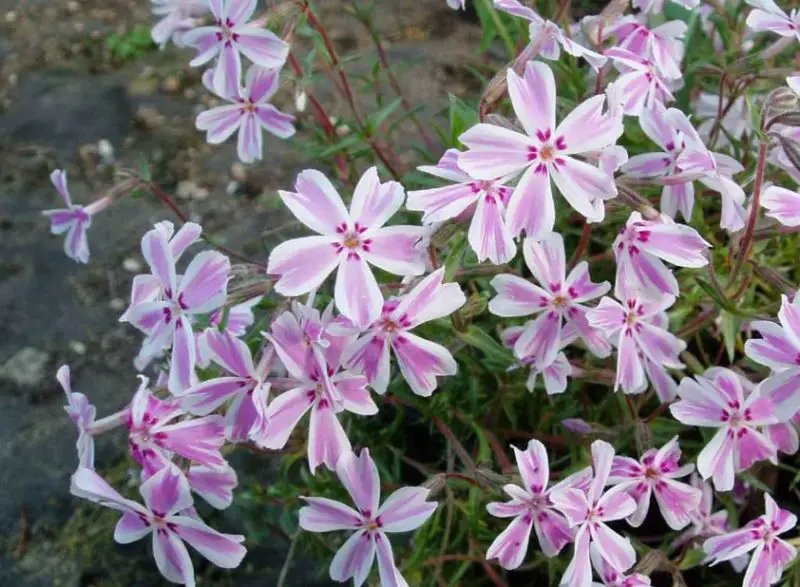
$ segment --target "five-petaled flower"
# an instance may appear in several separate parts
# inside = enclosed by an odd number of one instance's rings
[[[524,230],[529,237],[544,238],[554,229],[555,210],[551,189],[551,178],[572,207],[593,223],[604,219],[604,200],[616,197],[617,191],[614,182],[605,172],[573,156],[604,148],[613,144],[623,132],[621,117],[604,113],[605,95],[597,95],[583,102],[556,127],[556,90],[553,72],[545,63],[529,61],[523,77],[508,69],[508,91],[516,114],[526,134],[482,122],[467,131],[458,139],[470,149],[459,156],[458,165],[472,177],[487,180],[524,172],[512,194],[506,211],[506,221],[511,234],[517,236]]]
[[[350,495],[357,509],[327,498],[303,497],[307,504],[299,511],[299,524],[304,530],[312,532],[325,532],[339,530],[350,530],[355,531],[336,553],[330,567],[330,575],[333,580],[344,582],[352,577],[355,587],[360,587],[366,579],[377,555],[380,579],[382,587],[407,587],[407,583],[395,566],[393,553],[387,533],[408,532],[417,528],[427,521],[437,508],[437,502],[427,501],[430,491],[422,487],[401,487],[394,492],[380,505],[380,480],[378,471],[366,447],[358,457],[352,452],[345,453],[336,465],[337,476]]]
[[[72,475],[70,492],[74,495],[122,512],[122,516],[115,527],[114,538],[117,543],[126,544],[139,540],[152,533],[153,553],[158,570],[170,582],[195,586],[194,568],[184,541],[216,566],[229,569],[238,567],[247,551],[242,544],[244,536],[219,533],[205,524],[193,510],[193,503],[187,479],[176,466],[169,464],[141,484],[139,490],[144,500],[145,506],[123,497],[96,473],[88,468],[80,468]]]
[[[532,359],[537,369],[543,369],[553,362],[561,347],[561,340],[580,337],[594,354],[602,357],[610,355],[611,348],[602,335],[590,326],[586,319],[587,309],[583,304],[604,294],[611,288],[608,282],[596,284],[591,281],[588,270],[588,263],[582,261],[566,276],[566,263],[563,239],[557,232],[540,241],[528,237],[523,244],[523,252],[526,263],[540,287],[520,277],[509,274],[500,274],[490,283],[499,294],[489,302],[489,309],[495,315],[509,317],[539,314],[537,318],[528,324],[514,345],[515,354],[521,359]]]
[[[656,103],[666,103],[675,99],[668,86],[655,63],[649,59],[639,56],[624,48],[613,47],[605,51],[606,56],[612,58],[614,64],[620,70],[621,74],[617,80],[611,84],[617,87],[621,98],[621,106],[625,114],[633,116],[640,116],[644,110],[652,109]]]
[[[572,367],[563,351],[559,351],[550,364],[543,366],[537,366],[535,353],[518,359],[521,366],[529,367],[529,373],[526,383],[526,387],[529,391],[534,392],[537,376],[541,373],[547,395],[554,395],[562,393],[567,390],[568,378],[572,373]],[[500,334],[503,345],[508,348],[514,349],[518,340],[527,329],[533,327],[533,321],[529,321],[525,325],[506,328]],[[559,344],[562,349],[578,339],[577,330],[572,329],[566,336],[563,332]],[[519,366],[511,366],[508,371],[514,371]]]
[[[670,406],[670,411],[679,422],[690,426],[713,427],[719,430],[699,454],[697,460],[697,469],[704,479],[712,478],[717,491],[728,491],[733,488],[735,472],[747,470],[754,462],[767,459],[777,463],[776,447],[757,427],[777,423],[772,401],[760,395],[758,391],[745,395],[740,379],[735,372],[722,368],[711,368],[702,376],[682,379],[677,390],[680,400]]]
[[[320,235],[285,241],[273,249],[269,257],[267,273],[281,277],[275,284],[275,290],[285,296],[299,296],[319,287],[330,274],[338,268],[334,292],[337,309],[359,327],[365,328],[379,319],[383,298],[369,265],[374,265],[390,273],[406,276],[423,274],[425,267],[417,242],[423,237],[423,228],[418,226],[383,226],[400,209],[404,199],[404,188],[395,181],[380,183],[376,167],[372,167],[365,172],[356,186],[349,213],[345,208],[341,197],[327,178],[316,170],[306,170],[298,175],[294,192],[279,191],[284,203],[299,220]]]
[[[270,31],[248,22],[257,6],[256,0],[210,0],[209,5],[215,21],[212,26],[201,26],[183,34],[182,42],[195,48],[198,53],[190,63],[191,67],[202,65],[216,57],[217,61],[213,71],[213,86],[218,94],[224,96],[234,96],[238,94],[242,75],[241,53],[256,65],[269,69],[281,69],[288,55],[288,45]]]
[[[65,202],[67,208],[46,210],[41,212],[51,220],[51,233],[57,235],[67,233],[64,244],[64,250],[68,257],[78,262],[85,264],[89,262],[89,250],[87,236],[87,231],[91,224],[93,216],[108,206],[111,202],[111,198],[107,196],[99,199],[86,206],[73,204],[67,185],[66,171],[54,170],[51,174],[50,179]]]
[[[492,502],[487,505],[487,512],[498,518],[515,518],[507,528],[497,536],[487,551],[486,559],[496,558],[505,569],[515,569],[522,563],[527,551],[531,529],[535,530],[542,552],[549,557],[554,557],[573,540],[575,532],[564,517],[556,511],[549,497],[552,492],[570,488],[586,491],[591,480],[591,471],[588,467],[566,478],[548,489],[550,471],[547,453],[543,444],[537,440],[531,440],[524,452],[512,446],[524,487],[512,484],[505,485],[503,489],[512,499],[507,502]]]
[[[742,528],[723,535],[710,538],[704,542],[703,548],[712,560],[712,565],[737,558],[751,550],[753,554],[744,577],[743,587],[768,587],[779,582],[784,569],[789,566],[797,556],[797,549],[778,536],[796,528],[797,517],[788,511],[780,508],[769,494],[765,492],[765,514],[750,522]]]
[[[679,466],[681,452],[678,442],[678,436],[674,438],[660,449],[651,449],[644,453],[640,461],[624,456],[615,456],[609,479],[609,484],[624,486],[637,504],[637,510],[626,520],[634,527],[641,526],[648,512],[652,494],[654,494],[661,513],[670,529],[678,530],[688,525],[699,505],[702,496],[699,490],[687,484],[675,480],[690,474],[694,469],[694,465]]]
[[[685,22],[678,20],[670,21],[651,29],[638,21],[634,16],[621,19],[618,23],[606,28],[604,34],[617,37],[617,47],[629,51],[643,59],[653,61],[660,75],[665,79],[674,79],[682,77],[680,66],[684,52],[684,43],[683,39],[688,29]]]

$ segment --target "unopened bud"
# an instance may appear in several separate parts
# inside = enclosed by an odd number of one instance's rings
[[[262,268],[254,264],[236,264],[231,267],[230,276],[231,276],[228,287],[228,297],[226,301],[226,306],[234,306],[257,297],[265,296],[271,292],[273,281],[267,277]]]
[[[640,212],[645,219],[652,220],[658,220],[661,214],[651,205],[649,201],[634,190],[618,183],[617,185],[618,191],[618,199],[636,211]]]
[[[592,433],[593,429],[591,425],[584,420],[579,418],[568,418],[561,421],[561,424],[569,431],[577,434],[586,435]]]
[[[441,492],[445,488],[447,481],[445,474],[439,473],[430,478],[423,483],[421,487],[429,489],[431,496],[433,496]]]
[[[459,311],[464,319],[471,319],[485,312],[488,307],[488,301],[482,295],[475,293],[470,296],[465,304]]]
[[[782,293],[790,297],[794,296],[795,293],[795,289],[792,283],[773,269],[753,262],[751,262],[752,269],[759,277],[771,286]]]
[[[497,126],[499,126],[517,132],[521,132],[520,127],[513,122],[507,118],[501,115],[493,113],[489,113],[485,118],[484,122]]]

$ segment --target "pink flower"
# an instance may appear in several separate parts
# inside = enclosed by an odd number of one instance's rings
[[[548,490],[549,474],[549,462],[545,446],[537,440],[531,440],[524,452],[512,446],[524,487],[508,483],[503,489],[512,499],[504,503],[494,502],[487,504],[487,510],[491,515],[501,518],[514,518],[510,525],[493,541],[486,554],[487,559],[497,558],[502,567],[511,570],[520,566],[527,552],[531,529],[534,528],[543,553],[549,557],[554,557],[573,540],[575,533],[564,517],[555,510],[549,496],[553,492],[569,488],[587,491],[591,478],[591,469],[587,468],[570,476]]]
[[[422,338],[409,331],[426,322],[448,316],[467,301],[458,284],[443,284],[444,267],[428,276],[405,295],[391,299],[383,304],[380,318],[371,326],[366,334],[348,346],[344,361],[348,367],[363,373],[374,390],[381,394],[385,393],[390,380],[390,347],[393,352],[401,373],[413,392],[426,397],[431,395],[438,385],[437,377],[453,375],[457,372],[457,365],[449,350],[439,344]]]
[[[114,538],[117,543],[126,544],[139,540],[150,534],[153,538],[153,553],[158,569],[168,581],[191,586],[195,585],[193,565],[184,542],[190,545],[214,565],[228,569],[238,567],[246,552],[243,536],[220,533],[206,525],[193,511],[193,502],[187,480],[176,466],[170,464],[141,484],[139,491],[144,499],[145,506],[123,497],[92,470],[80,467],[72,476],[70,492],[74,495],[122,512],[122,516],[114,529]]]
[[[719,428],[712,439],[703,449],[697,459],[697,469],[704,479],[712,478],[716,489],[720,491],[728,491],[733,488],[735,472],[747,470],[754,462],[767,459],[777,463],[776,447],[757,428],[777,422],[772,401],[760,395],[758,390],[746,397],[739,378],[733,371],[722,368],[712,368],[707,371],[705,376],[696,376],[694,380],[687,377],[680,382],[678,392],[681,400],[671,405],[670,410],[676,419],[685,425]]]
[[[712,514],[713,502],[713,490],[711,484],[702,480],[696,473],[691,473],[690,484],[701,492],[701,500],[697,509],[691,514],[692,526],[683,533],[673,543],[671,548],[675,549],[684,546],[689,542],[721,535],[730,531],[730,526],[728,522],[728,512],[724,509]],[[748,558],[746,554],[730,560],[736,572],[740,573],[747,566]],[[701,562],[707,565],[711,558],[707,557]]]
[[[545,389],[548,395],[562,394],[567,389],[568,378],[572,373],[572,368],[564,352],[559,351],[551,363],[542,367],[537,366],[535,354],[528,355],[519,359],[521,365],[530,368],[526,386],[529,391],[534,392],[537,379],[540,373],[543,378]],[[533,327],[533,321],[529,321],[523,326],[505,328],[501,334],[503,345],[513,350],[521,335],[528,329]],[[558,348],[562,349],[578,339],[576,329],[570,329],[567,336],[562,335]],[[509,371],[516,368],[512,366]]]
[[[612,245],[617,264],[615,294],[618,298],[631,297],[642,294],[659,299],[665,295],[677,296],[679,292],[678,283],[671,271],[664,265],[663,260],[680,267],[697,268],[707,265],[709,261],[704,252],[712,246],[701,237],[695,229],[685,225],[667,221],[644,220],[639,212],[633,212]]]
[[[129,430],[129,446],[133,457],[144,469],[145,476],[149,476],[164,467],[170,461],[170,454],[174,453],[198,464],[219,468],[227,465],[220,452],[225,439],[225,429],[223,417],[219,415],[209,415],[202,418],[188,419],[180,419],[185,413],[175,402],[160,400],[147,389],[148,379],[140,375],[141,383],[131,402],[127,423]]]
[[[636,503],[622,487],[614,487],[603,493],[603,489],[607,483],[614,455],[614,448],[606,442],[598,440],[591,445],[594,476],[587,490],[583,491],[571,487],[551,492],[550,499],[558,510],[565,516],[571,528],[577,527],[574,543],[574,555],[560,583],[572,587],[590,587],[591,581],[590,547],[597,549],[597,556],[620,573],[632,567],[636,559],[636,554],[629,540],[609,528],[606,523],[624,518],[632,514],[636,509]]]
[[[524,134],[503,127],[478,123],[459,138],[469,149],[458,158],[458,165],[473,178],[488,180],[524,172],[511,196],[506,213],[506,222],[512,235],[517,236],[524,230],[528,236],[543,238],[553,230],[555,211],[551,190],[551,178],[572,207],[592,222],[600,222],[604,216],[604,200],[616,196],[616,186],[605,172],[572,156],[598,150],[613,144],[622,133],[621,117],[603,113],[605,95],[595,96],[584,101],[556,127],[556,92],[554,74],[546,64],[529,61],[522,79],[509,68],[508,75],[508,90],[516,115],[525,130]]]
[[[259,296],[242,303],[215,311],[209,317],[208,328],[196,335],[198,356],[197,363],[202,367],[207,367],[211,359],[206,339],[214,333],[223,332],[238,338],[244,336],[248,327],[252,325],[254,321],[253,307],[257,306],[263,298]],[[220,329],[223,319],[226,315],[227,308],[227,318],[224,328]]]
[[[196,127],[200,130],[207,131],[207,142],[214,144],[222,143],[238,130],[237,152],[240,160],[247,163],[263,159],[263,145],[262,128],[280,138],[288,138],[294,135],[294,116],[282,112],[267,102],[279,87],[279,69],[265,69],[254,64],[248,69],[244,88],[237,86],[237,94],[223,94],[216,92],[212,83],[212,73],[209,69],[203,76],[203,83],[208,90],[217,94],[233,103],[212,108],[200,113],[196,120]]]
[[[180,404],[183,409],[194,415],[205,416],[215,411],[223,404],[230,401],[225,414],[225,437],[233,442],[246,442],[252,434],[258,435],[263,434],[267,424],[265,416],[270,389],[270,385],[266,378],[272,366],[274,353],[271,348],[264,349],[258,365],[254,366],[251,354],[247,344],[226,332],[208,332],[203,342],[211,359],[231,375],[207,380],[193,386],[179,395]]]
[[[765,214],[775,219],[785,226],[794,227],[800,226],[800,193],[777,186],[773,185],[764,190],[761,199],[761,205],[769,211]]]
[[[86,264],[89,260],[89,247],[86,233],[91,224],[93,216],[108,206],[111,202],[110,197],[103,197],[85,207],[77,204],[73,204],[68,190],[66,172],[61,170],[54,170],[49,177],[66,204],[66,208],[45,210],[41,213],[50,219],[51,225],[51,233],[57,235],[67,233],[64,245],[64,250],[67,256],[78,262]]]
[[[711,565],[734,559],[752,550],[753,554],[744,577],[743,587],[768,587],[779,582],[784,569],[790,565],[797,555],[797,549],[777,536],[796,528],[797,517],[788,511],[780,508],[769,494],[765,493],[765,514],[750,522],[740,530],[736,530],[724,535],[710,538],[702,545],[705,551],[713,561]]]
[[[687,222],[691,220],[695,197],[693,181],[698,180],[706,187],[720,193],[722,197],[722,211],[720,226],[732,232],[744,227],[745,215],[743,205],[745,198],[744,191],[731,177],[744,169],[739,162],[729,156],[709,151],[685,114],[675,108],[667,109],[660,103],[655,103],[652,108],[644,110],[640,117],[640,126],[647,136],[661,148],[662,152],[648,153],[635,156],[622,166],[622,172],[636,178],[649,179],[664,185],[661,200],[661,210],[673,219],[679,211]]]
[[[468,242],[482,263],[488,258],[494,265],[509,262],[516,254],[516,245],[505,221],[506,208],[512,189],[503,185],[503,177],[492,180],[476,180],[462,170],[457,162],[460,153],[455,149],[448,149],[436,166],[420,166],[419,170],[457,183],[448,186],[409,192],[406,207],[410,210],[425,212],[421,221],[426,224],[441,222],[453,218],[461,218],[471,215],[472,219],[468,234]]]
[[[142,253],[159,285],[154,286],[154,282],[147,275],[148,295],[142,294],[142,285],[135,282],[132,297],[140,296],[146,300],[136,304],[125,313],[124,318],[147,335],[141,354],[150,358],[163,349],[172,348],[168,386],[171,393],[178,393],[191,387],[196,380],[195,369],[197,358],[196,343],[192,325],[195,315],[211,313],[221,307],[226,298],[226,288],[230,270],[230,260],[219,252],[205,251],[195,256],[182,275],[178,278],[175,265],[175,247],[168,239],[167,232],[158,226],[145,234],[142,240]]]
[[[612,58],[621,75],[613,84],[620,90],[623,112],[628,115],[639,116],[646,109],[652,109],[656,103],[664,103],[675,99],[657,67],[653,61],[641,57],[625,49],[613,47],[605,51],[606,56]]]
[[[257,5],[256,0],[210,0],[210,8],[216,23],[211,26],[202,26],[185,33],[182,40],[186,44],[194,47],[199,54],[189,63],[192,67],[202,65],[217,57],[213,75],[213,86],[218,94],[224,96],[234,96],[238,94],[241,78],[241,60],[240,53],[256,65],[269,69],[281,69],[288,55],[288,45],[270,31],[248,23]]]
[[[597,573],[603,582],[602,584],[608,587],[648,587],[652,584],[648,576],[637,573],[627,576],[616,569],[603,558],[598,549],[593,545],[590,552],[591,562]]]
[[[662,14],[665,0],[633,0],[632,5],[645,13]],[[698,7],[702,0],[672,0],[673,2],[682,6],[688,9],[692,9]]]
[[[57,371],[56,378],[63,389],[67,398],[67,403],[65,410],[77,428],[79,435],[76,444],[79,460],[79,466],[94,469],[94,440],[91,428],[96,416],[96,408],[84,394],[72,391],[70,377],[70,367],[63,364]]]
[[[151,0],[151,6],[154,17],[162,16],[161,20],[152,27],[151,38],[163,50],[170,38],[177,46],[182,46],[182,34],[197,26],[197,18],[202,16],[209,12],[209,3],[201,0]]]
[[[223,510],[231,505],[233,498],[233,489],[238,485],[238,479],[235,471],[231,466],[215,467],[194,464],[190,466],[186,476],[192,491],[204,499],[208,504],[217,509]]]
[[[526,263],[541,288],[520,277],[508,274],[498,275],[490,283],[499,294],[489,302],[489,309],[493,314],[504,317],[521,316],[538,313],[538,317],[528,325],[514,345],[515,354],[520,358],[533,357],[537,368],[542,369],[553,362],[561,347],[561,339],[581,338],[592,352],[601,357],[610,354],[610,347],[603,337],[590,326],[586,319],[587,309],[583,303],[601,296],[611,287],[607,282],[596,284],[590,280],[587,262],[581,262],[565,278],[566,264],[563,239],[559,233],[553,233],[542,241],[527,238],[522,246]]]
[[[698,507],[702,496],[700,490],[675,480],[692,473],[694,465],[679,466],[681,452],[677,436],[659,450],[651,449],[644,453],[640,461],[627,457],[615,456],[608,481],[613,485],[624,486],[637,504],[637,509],[627,520],[631,526],[638,527],[642,525],[649,509],[651,494],[655,493],[655,498],[664,519],[671,529],[678,530],[688,525],[692,515]]]
[[[784,37],[794,37],[800,41],[800,10],[793,8],[789,14],[782,9],[772,0],[747,0],[747,4],[754,8],[747,17],[746,25],[756,32],[771,32]]]
[[[280,244],[270,254],[267,273],[280,276],[274,287],[283,296],[299,296],[319,287],[330,274],[338,268],[335,290],[335,300],[337,309],[358,326],[365,328],[378,319],[383,299],[369,264],[397,275],[420,275],[425,269],[421,251],[415,247],[423,234],[422,228],[413,226],[383,226],[400,208],[404,199],[404,188],[397,182],[380,183],[376,167],[366,170],[356,186],[349,212],[345,209],[342,199],[328,179],[319,171],[307,170],[299,175],[295,186],[296,192],[279,192],[284,203],[301,222],[320,235],[290,240]]]
[[[300,509],[299,522],[301,529],[312,532],[326,532],[338,530],[350,530],[355,531],[336,553],[330,567],[330,576],[333,580],[343,582],[353,578],[355,587],[359,587],[365,582],[377,553],[378,568],[382,587],[407,587],[407,583],[395,566],[393,553],[387,533],[408,532],[421,526],[436,511],[437,503],[426,501],[431,491],[421,487],[402,487],[393,492],[380,506],[380,481],[377,468],[365,447],[357,458],[352,452],[343,455],[336,466],[336,472],[342,484],[350,495],[357,509],[327,498],[303,497],[307,505]]]
[[[341,455],[351,451],[351,445],[337,417],[338,412],[346,411],[360,415],[373,415],[379,410],[369,395],[366,378],[349,371],[339,371],[343,344],[330,342],[325,332],[312,323],[313,328],[306,327],[289,312],[284,312],[272,325],[271,333],[267,337],[290,376],[285,385],[288,390],[275,397],[266,409],[267,425],[263,435],[252,437],[256,444],[271,449],[280,449],[284,447],[290,435],[306,412],[311,411],[308,436],[308,450],[309,468],[312,473],[323,463],[332,471]],[[325,345],[321,352],[316,347],[321,344]],[[314,343],[313,332],[317,337]]]
[[[662,370],[666,368],[679,369],[683,368],[679,355],[687,347],[684,342],[666,330],[667,322],[659,316],[674,303],[675,297],[663,294],[658,300],[650,300],[646,298],[623,295],[620,303],[605,296],[596,308],[591,309],[586,316],[589,324],[605,333],[614,343],[617,348],[617,363],[615,391],[620,388],[627,394],[643,393],[647,386],[647,376],[651,379],[657,390],[663,389],[661,379],[670,377]],[[671,397],[662,397],[662,401],[669,401]]]
[[[686,23],[676,20],[667,22],[651,29],[640,23],[632,17],[621,21],[607,29],[604,34],[617,37],[617,47],[629,51],[643,59],[652,61],[663,79],[674,79],[682,77],[680,66],[684,55],[684,46],[683,39],[688,29]]]

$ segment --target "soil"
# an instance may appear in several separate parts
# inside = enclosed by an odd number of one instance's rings
[[[125,38],[151,24],[148,2],[116,0],[0,0],[0,308],[0,530],[0,586],[162,585],[144,542],[127,546],[114,545],[110,530],[112,518],[68,495],[69,477],[76,465],[75,430],[63,411],[64,398],[53,374],[64,363],[72,367],[74,389],[87,394],[102,416],[125,405],[138,383],[132,361],[140,336],[118,320],[134,275],[145,266],[137,245],[142,234],[156,221],[175,218],[154,200],[125,198],[97,217],[90,231],[91,264],[83,267],[64,257],[61,238],[50,235],[40,211],[62,204],[47,177],[54,168],[66,168],[74,202],[87,203],[112,187],[116,171],[146,164],[160,185],[183,196],[179,204],[209,232],[234,249],[263,261],[290,219],[274,201],[276,189],[290,188],[297,172],[315,164],[300,150],[312,123],[308,112],[298,113],[300,133],[293,141],[265,138],[266,161],[247,168],[236,164],[235,144],[210,147],[194,126],[194,116],[211,102],[199,82],[200,71],[187,67],[192,52],[171,47],[162,52],[148,46],[125,58],[110,49],[110,39]],[[424,106],[423,116],[437,116],[447,103],[447,92],[474,97],[477,86],[464,66],[493,58],[493,53],[477,57],[480,30],[468,16],[450,11],[443,0],[386,0],[376,14],[377,24],[387,42],[390,62],[407,67],[400,80],[412,104]],[[201,585],[275,585],[289,546],[283,538],[272,537],[250,552],[240,570],[225,573],[197,565]],[[362,55],[351,67],[364,69],[375,60],[368,31],[341,10],[344,1],[320,2],[323,17],[342,53]],[[97,468],[122,480],[131,475],[123,434],[98,438]],[[242,485],[271,482],[278,457],[238,451],[233,454]],[[328,585],[326,569],[296,559],[286,586]],[[345,112],[324,75],[319,75],[314,90],[335,116]],[[213,522],[222,530],[243,532],[242,511],[236,504]],[[418,160],[410,133],[400,149],[404,165],[411,166]],[[293,113],[292,92],[281,90],[275,104]]]

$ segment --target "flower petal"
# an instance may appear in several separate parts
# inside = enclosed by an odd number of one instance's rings
[[[194,571],[189,553],[181,539],[174,532],[167,530],[161,530],[153,533],[153,553],[157,567],[163,576],[170,582],[188,585],[195,585]]]
[[[324,235],[338,237],[350,227],[350,217],[343,203],[340,195],[325,175],[315,170],[305,170],[298,175],[295,185],[295,192],[279,191],[280,197],[297,219],[314,231]]]
[[[356,529],[361,522],[361,515],[350,507],[337,501],[325,498],[303,497],[306,505],[299,510],[299,524],[302,529],[311,532],[325,532],[337,530]]]
[[[289,297],[299,296],[319,287],[338,265],[340,260],[340,256],[333,240],[327,236],[312,236],[285,241],[273,249],[269,257],[267,273],[281,277],[274,285],[276,291],[282,295]]]
[[[431,490],[421,487],[402,487],[393,492],[383,503],[379,508],[377,518],[381,525],[381,529],[386,532],[407,532],[417,528],[430,518],[439,505],[435,502],[427,501]]]
[[[424,229],[418,226],[397,225],[369,231],[369,244],[363,250],[363,257],[371,264],[390,273],[403,276],[419,275],[425,272],[422,250],[418,247],[424,235]]]
[[[355,505],[364,516],[369,518],[376,513],[379,507],[380,495],[380,480],[377,468],[368,451],[365,447],[357,457],[354,453],[348,453],[342,456],[336,466],[336,473],[340,481],[351,497]]]
[[[351,445],[332,407],[328,402],[323,400],[318,402],[312,409],[309,425],[308,446],[308,453],[309,469],[313,475],[320,464],[324,464],[329,470],[335,470],[336,464],[341,456],[351,451]]]
[[[543,238],[552,232],[555,220],[555,210],[551,188],[550,175],[546,167],[539,167],[531,166],[522,176],[512,194],[506,212],[506,223],[511,234],[516,237],[525,231],[526,236],[536,238]]]
[[[495,539],[489,547],[486,554],[486,560],[496,559],[503,568],[510,570],[518,568],[523,562],[527,552],[530,535],[533,524],[533,516],[532,512],[526,512],[513,520]]]
[[[266,417],[268,423],[266,437],[254,439],[259,445],[273,449],[280,449],[284,447],[290,435],[300,420],[313,404],[315,397],[313,390],[307,387],[299,387],[283,393],[274,398],[267,408]]]
[[[405,332],[392,338],[392,347],[395,353],[400,371],[413,392],[424,397],[430,396],[438,385],[436,377],[441,376],[455,375],[457,371],[457,365],[451,353],[443,346],[410,333]]]
[[[337,275],[335,287],[335,300],[337,309],[359,327],[366,328],[378,319],[383,305],[383,298],[375,278],[367,262],[358,253],[351,253],[342,256]]]
[[[479,179],[491,180],[518,172],[530,164],[529,155],[529,148],[532,144],[532,140],[521,133],[498,126],[482,123],[472,127],[459,137],[459,141],[470,149],[460,155],[458,161],[459,166],[472,177]]]
[[[539,132],[555,131],[556,95],[555,79],[551,69],[547,64],[530,59],[521,78],[512,69],[508,69],[507,74],[508,92],[516,115],[528,135],[532,137]]]
[[[366,579],[372,566],[375,556],[375,544],[370,535],[363,530],[359,530],[350,537],[335,554],[330,567],[330,576],[333,580],[343,582],[353,578],[355,587],[360,587]]]

